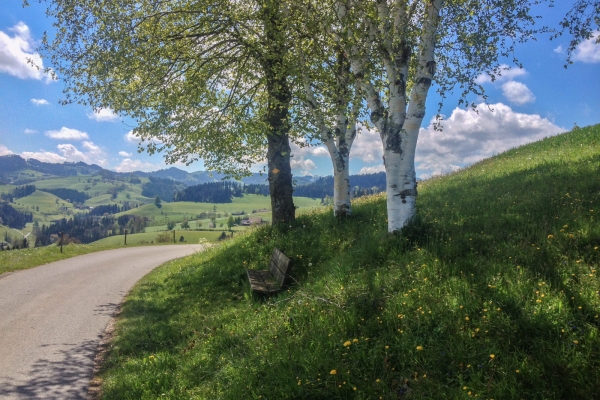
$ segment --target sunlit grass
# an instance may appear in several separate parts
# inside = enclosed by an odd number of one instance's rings
[[[361,198],[353,204],[354,216],[337,222],[328,210],[302,215],[293,226],[264,227],[226,243],[220,247],[170,263],[144,278],[124,303],[115,341],[102,373],[105,399],[231,399],[250,398],[363,399],[396,398],[596,399],[600,388],[600,338],[598,334],[600,306],[599,256],[600,228],[595,217],[600,210],[600,126],[593,126],[516,149],[452,175],[421,183],[418,219],[400,235],[387,235],[384,196]],[[251,293],[243,268],[265,268],[275,245],[294,258],[294,286],[275,297],[263,299]]]

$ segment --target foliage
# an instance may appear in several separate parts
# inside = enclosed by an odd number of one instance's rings
[[[51,189],[45,188],[47,189],[40,189],[40,190],[48,192],[64,200],[69,200],[74,203],[83,203],[91,197],[84,192],[81,192],[74,189],[61,188]]]
[[[12,195],[16,198],[20,198],[25,197],[35,192],[37,190],[36,189],[35,185],[25,185],[23,186],[19,186],[14,189]]]
[[[96,206],[92,209],[90,210],[89,214],[90,216],[94,215],[98,216],[102,216],[107,213],[108,214],[116,214],[122,211],[125,211],[119,205],[115,204],[111,205],[102,205]]]
[[[103,372],[103,399],[158,398],[164,393],[171,399],[308,398],[312,399],[377,398],[524,398],[528,399],[595,398],[600,380],[600,298],[599,257],[600,229],[596,215],[600,209],[597,181],[600,152],[600,126],[594,126],[515,149],[454,174],[421,183],[420,220],[406,230],[409,237],[387,234],[385,198],[381,195],[359,199],[353,203],[353,217],[337,222],[329,212],[300,216],[292,226],[263,227],[206,252],[169,263],[145,277],[124,302],[111,350]],[[251,295],[244,268],[264,269],[275,245],[294,259],[293,286],[272,299]]]
[[[575,0],[572,7],[559,24],[561,29],[553,36],[554,39],[561,36],[568,31],[571,40],[567,49],[567,61],[570,65],[572,63],[571,59],[572,53],[579,44],[583,41],[591,39],[595,37],[595,43],[600,45],[600,0]]]
[[[108,236],[112,231],[115,224],[115,220],[112,216],[100,218],[82,215],[76,215],[72,218],[68,219],[64,218],[50,226],[42,225],[40,233],[36,238],[36,246],[44,246],[50,244],[52,235],[57,235],[61,232],[77,240],[82,243],[90,243]]]
[[[155,241],[158,243],[168,243],[173,241],[171,232],[160,232],[156,237]]]
[[[149,182],[142,185],[142,195],[148,197],[152,197],[159,196],[163,200],[168,202],[173,201],[174,193],[175,192],[182,189],[184,186],[182,183],[174,181],[170,179],[166,179],[149,176]]]
[[[174,197],[174,201],[188,201],[210,203],[232,203],[232,197],[243,197],[242,185],[238,183],[229,181],[224,182],[206,183],[198,185],[190,186],[179,192]]]
[[[16,210],[8,203],[0,202],[0,219],[3,225],[6,225],[12,228],[21,229],[25,227],[26,223],[33,221],[32,213],[23,213]]]
[[[351,193],[354,198],[362,196],[381,192],[385,191],[386,183],[386,176],[384,172],[361,175],[350,175],[350,181]],[[322,177],[309,184],[295,187],[294,194],[298,196],[324,199],[327,196],[333,196],[333,177],[328,176]]]

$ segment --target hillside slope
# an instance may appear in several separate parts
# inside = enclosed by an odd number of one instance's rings
[[[303,398],[308,399],[401,399],[406,398],[597,399],[600,388],[600,282],[598,278],[600,231],[596,215],[600,210],[600,124],[515,149],[454,174],[420,183],[419,216],[401,235],[391,236],[386,233],[385,199],[379,195],[354,202],[352,218],[336,222],[330,211],[300,216],[294,226],[264,227],[208,252],[174,262],[148,275],[132,292],[123,307],[113,346],[102,373],[104,399],[170,398],[175,399]],[[275,245],[294,258],[294,286],[277,296],[264,300],[250,293],[244,267],[264,269]]]

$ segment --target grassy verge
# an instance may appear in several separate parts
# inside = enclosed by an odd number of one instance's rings
[[[4,251],[0,251],[0,275],[4,273],[18,270],[27,269],[59,260],[99,251],[122,247],[117,245],[98,245],[90,244],[86,245],[80,244],[72,244],[63,246],[63,253],[60,252],[60,247],[54,245],[43,247]]]
[[[88,244],[71,244],[63,246],[63,253],[60,253],[60,246],[52,245],[43,247],[22,249],[6,251],[0,251],[0,276],[4,273],[36,267],[48,263],[89,253],[126,247],[123,244],[123,236],[115,236],[116,240],[100,241]],[[136,235],[128,235],[128,247],[147,245],[162,245],[160,244],[172,245],[173,243],[140,243],[135,240],[129,241],[130,237]],[[200,240],[195,240],[183,244],[198,243]],[[153,238],[157,236],[154,233]]]
[[[600,211],[600,126],[594,126],[513,150],[453,175],[427,181],[420,188],[418,219],[399,236],[387,235],[384,197],[363,198],[353,204],[354,216],[338,222],[327,212],[302,215],[293,226],[264,227],[206,252],[170,263],[145,277],[125,301],[112,348],[102,372],[104,399],[237,399],[241,398],[372,399],[422,398],[569,399],[597,399],[600,386],[600,282],[598,278],[600,229],[595,215]],[[273,298],[260,298],[250,292],[243,267],[264,269],[275,245],[294,258],[295,285]]]

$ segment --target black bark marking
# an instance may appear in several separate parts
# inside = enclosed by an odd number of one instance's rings
[[[421,84],[427,87],[429,87],[430,86],[432,81],[431,78],[426,77],[422,77],[418,79],[417,84]]]
[[[430,61],[426,63],[426,67],[429,74],[433,76],[435,74],[436,70],[436,62],[434,61]]]

